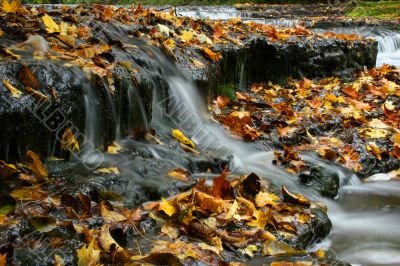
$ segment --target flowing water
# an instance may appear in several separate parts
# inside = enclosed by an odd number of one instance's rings
[[[298,186],[297,177],[287,173],[272,164],[273,153],[259,150],[255,144],[243,142],[229,137],[224,130],[209,119],[206,109],[192,80],[172,62],[166,59],[160,50],[133,39],[129,39],[126,34],[115,35],[115,38],[124,38],[124,42],[137,46],[141,54],[146,54],[154,67],[145,74],[151,80],[151,73],[158,72],[165,80],[165,85],[154,81],[153,111],[151,125],[146,124],[146,128],[155,128],[160,135],[168,133],[174,128],[179,128],[196,143],[199,151],[209,159],[218,158],[231,162],[230,168],[236,173],[255,173],[269,180],[276,186],[285,185],[314,199],[326,202],[329,208],[329,216],[333,223],[333,230],[326,241],[316,244],[331,248],[339,258],[355,265],[400,265],[400,187],[400,183],[391,181],[371,183],[363,183],[354,175],[338,166],[327,163],[310,154],[303,154],[304,158],[325,166],[338,173],[342,184],[339,197],[335,200],[322,199],[317,192],[310,188]],[[171,169],[186,166],[186,161],[178,151],[168,146],[146,144],[122,138],[118,143],[127,150],[133,148],[142,155],[146,155],[144,159],[137,158],[136,154],[104,155],[104,164],[117,165],[123,175],[128,177],[132,184],[159,190],[168,190],[170,185],[165,178],[165,172]],[[391,60],[398,65],[399,41],[398,35],[387,35],[378,37],[380,44],[380,57],[384,63]],[[95,142],[99,134],[95,124],[97,112],[91,93],[87,90],[85,99],[86,107],[86,134]],[[130,117],[137,113],[146,121],[146,114],[138,96],[133,91],[135,86],[131,83],[128,87],[129,104],[139,104],[138,107],[129,106]],[[151,171],[151,179],[143,178],[143,171]],[[128,195],[133,194],[130,185],[124,187]],[[202,169],[192,168],[193,173],[201,175]],[[144,165],[152,166],[144,170]],[[172,195],[177,191],[168,191]],[[110,34],[117,34],[114,29]]]

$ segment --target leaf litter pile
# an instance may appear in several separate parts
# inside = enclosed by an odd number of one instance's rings
[[[289,80],[286,86],[271,83],[261,84],[253,84],[249,92],[236,92],[236,99],[231,99],[220,95],[211,107],[215,118],[221,123],[234,135],[249,141],[258,141],[268,144],[270,149],[280,149],[284,152],[276,152],[276,162],[285,166],[289,172],[298,174],[308,170],[307,163],[301,160],[298,153],[305,151],[316,151],[321,158],[337,163],[358,173],[365,176],[392,171],[386,178],[398,178],[398,170],[400,166],[400,133],[399,129],[400,79],[400,71],[396,68],[385,65],[381,68],[361,71],[353,82],[345,83],[336,78],[327,78],[320,80]]]
[[[237,265],[255,256],[270,257],[273,265],[313,265],[313,261],[324,261],[325,254],[322,250],[312,253],[306,252],[302,240],[321,221],[320,214],[326,215],[326,208],[320,203],[310,201],[302,195],[292,193],[284,187],[275,188],[254,174],[238,177],[225,172],[210,182],[200,179],[192,189],[168,199],[147,203],[136,209],[127,208],[119,201],[99,193],[70,193],[66,184],[48,171],[37,154],[27,150],[24,163],[11,164],[0,160],[1,189],[0,228],[4,233],[0,238],[0,266],[19,261],[29,261],[35,258],[43,264],[57,265],[160,264],[174,265],[203,263],[214,265]],[[137,49],[134,45],[117,40],[109,41],[95,36],[108,24],[129,27],[131,35],[161,48],[173,59],[178,61],[184,49],[195,48],[202,52],[202,57],[192,58],[193,67],[202,68],[207,62],[219,62],[223,56],[218,50],[219,45],[231,45],[242,46],[254,35],[266,37],[270,41],[290,42],[296,37],[302,40],[333,38],[349,41],[364,41],[355,35],[316,34],[300,26],[283,30],[273,26],[242,22],[239,18],[225,21],[198,20],[175,16],[173,11],[162,12],[137,6],[122,8],[101,5],[65,7],[48,11],[39,7],[22,6],[19,1],[2,0],[0,11],[0,60],[9,61],[26,59],[63,61],[66,67],[73,65],[83,68],[92,74],[107,80],[110,92],[114,92],[114,78],[112,70],[117,66],[126,67],[133,75],[140,71],[132,62],[119,60],[115,55],[118,50],[129,51]],[[363,113],[366,109],[359,97],[365,97],[364,78],[347,91],[348,97],[341,96],[334,79],[314,83],[305,79],[287,91],[271,83],[253,87],[253,94],[238,93],[238,102],[219,97],[216,118],[237,134],[251,140],[260,139],[269,131],[278,129],[282,137],[293,135],[303,119],[312,119],[301,113],[300,105],[285,104],[283,97],[293,104],[296,96],[289,94],[296,89],[304,104],[309,100],[313,109],[322,106],[331,113],[339,107],[348,108],[349,123],[364,123],[368,118]],[[390,137],[396,118],[395,103],[397,71],[387,69],[371,74],[371,81],[387,87],[386,93],[375,89],[368,108],[386,108],[379,114],[390,115],[364,130],[359,134]],[[28,66],[22,66],[19,76],[20,85],[4,79],[1,84],[16,101],[25,93],[44,101],[57,99],[57,94],[50,87],[44,91]],[[327,154],[331,154],[311,129],[307,129],[305,142],[298,148],[304,150],[313,146]],[[70,151],[79,150],[79,145],[70,129],[66,129],[62,137],[62,148]],[[356,152],[344,144],[347,158],[335,157],[335,160],[343,160],[355,170],[360,169],[354,158]],[[171,135],[194,151],[194,143],[176,129]],[[367,151],[383,156],[394,154],[392,150],[380,151],[378,142]],[[269,121],[262,114],[273,109],[286,118],[270,116]],[[308,92],[320,90],[320,99],[310,99]],[[119,172],[116,168],[98,169],[105,173]],[[293,150],[284,159],[293,162]],[[285,256],[290,259],[298,262],[284,262]],[[322,228],[324,236],[330,229]],[[319,119],[326,119],[321,111]],[[347,97],[349,106],[344,107]]]
[[[70,263],[81,265],[93,265],[126,263],[139,264],[173,265],[190,264],[196,261],[212,265],[240,265],[240,262],[255,256],[272,256],[279,261],[279,256],[298,257],[300,261],[294,265],[312,265],[312,262],[302,262],[301,259],[324,259],[325,253],[321,250],[308,254],[299,243],[298,239],[308,232],[318,220],[318,213],[325,212],[326,208],[322,203],[310,201],[302,195],[292,193],[283,186],[280,192],[254,174],[246,176],[229,178],[226,171],[214,178],[211,184],[201,178],[191,190],[157,202],[149,202],[136,209],[125,208],[120,202],[109,200],[101,195],[70,194],[62,181],[52,178],[36,154],[29,150],[26,155],[28,164],[11,165],[1,161],[0,170],[3,185],[2,194],[8,191],[8,196],[2,196],[0,211],[0,227],[15,231],[20,235],[2,242],[2,250],[8,251],[2,255],[2,266],[7,259],[11,262],[22,248],[47,257],[47,264],[62,265]],[[273,265],[282,265],[277,262]]]

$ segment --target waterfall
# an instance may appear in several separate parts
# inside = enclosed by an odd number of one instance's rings
[[[398,51],[400,48],[400,33],[394,33],[392,31],[390,35],[384,35],[376,37],[376,38],[378,41],[378,49],[380,53],[392,53]]]
[[[140,70],[145,78],[150,81],[153,94],[151,121],[145,128],[156,128],[158,135],[170,135],[172,129],[180,129],[196,144],[196,148],[203,156],[224,161],[230,160],[230,170],[235,174],[248,174],[252,172],[271,181],[273,186],[285,185],[292,191],[302,193],[311,199],[327,202],[330,216],[333,223],[332,233],[327,242],[337,252],[340,259],[346,259],[352,263],[398,262],[395,251],[400,249],[400,239],[398,221],[399,200],[397,184],[392,185],[366,184],[359,181],[357,177],[344,171],[340,167],[321,161],[315,156],[303,156],[304,159],[325,167],[339,174],[342,186],[338,200],[333,201],[323,198],[312,188],[299,185],[296,175],[289,174],[272,164],[274,157],[273,152],[260,151],[254,143],[247,143],[229,136],[221,125],[211,122],[205,105],[192,79],[158,48],[130,37],[120,29],[107,31],[107,35],[137,47],[137,51],[118,55],[125,60],[136,60],[141,54],[147,65]],[[148,144],[131,140],[122,140],[121,144],[127,149],[133,146],[148,157],[142,158],[140,156],[120,154],[114,157],[105,154],[105,164],[117,165],[123,175],[132,181],[121,189],[128,194],[135,189],[137,185],[154,189],[169,189],[168,179],[161,172],[172,168],[183,167],[178,156],[192,156],[173,149],[166,145]],[[128,110],[130,119],[137,113],[146,121],[146,114],[139,95],[132,83],[126,86],[129,106]],[[87,99],[87,133],[90,137],[96,130],[92,124],[96,117],[96,111]],[[382,48],[386,51],[398,46],[396,37],[387,37],[380,40]],[[152,178],[143,178],[142,171],[144,164],[154,165]],[[91,97],[89,91],[85,97]],[[383,250],[376,247],[388,247]],[[391,256],[390,260],[385,258]]]

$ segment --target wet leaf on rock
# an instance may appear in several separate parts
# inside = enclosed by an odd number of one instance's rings
[[[28,166],[30,168],[35,175],[35,176],[39,178],[39,179],[46,180],[48,176],[48,172],[46,168],[42,162],[37,154],[32,151],[27,150],[26,157],[30,159],[30,163],[29,161]]]
[[[16,173],[19,173],[20,171],[20,170],[16,168],[16,166],[12,164],[8,164],[1,160],[0,161],[0,175],[6,177],[7,177]]]
[[[175,130],[172,130],[172,136],[176,139],[182,144],[183,144],[193,149],[195,149],[196,148],[194,143],[188,138],[185,136],[183,132],[177,129],[173,129]]]
[[[22,92],[14,87],[8,80],[2,80],[2,81],[4,85],[9,91],[12,95],[13,97],[18,99],[19,98],[22,96]]]
[[[282,194],[285,201],[290,203],[295,204],[301,205],[309,207],[310,205],[310,201],[302,195],[300,194],[296,194],[291,192],[284,186],[282,186]]]
[[[18,78],[19,80],[24,86],[29,87],[35,90],[39,90],[41,87],[41,85],[37,79],[37,78],[33,73],[29,67],[25,65],[22,65],[18,72]]]
[[[72,151],[79,151],[80,149],[80,148],[79,144],[70,128],[66,128],[62,136],[61,147],[62,149]]]
[[[204,48],[204,50],[203,50],[205,53],[212,61],[217,62],[221,60],[222,58],[222,54],[220,53],[215,52],[208,48]]]

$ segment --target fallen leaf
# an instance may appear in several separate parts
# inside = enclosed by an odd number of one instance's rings
[[[215,178],[213,178],[213,183],[212,192],[214,197],[219,198],[223,198],[229,193],[230,183],[226,178],[228,174],[229,173],[225,170],[219,177]]]
[[[100,204],[100,212],[102,217],[108,221],[113,222],[118,222],[126,220],[127,218],[123,215],[113,210],[113,207],[106,201],[101,201]]]
[[[60,27],[51,17],[46,14],[44,14],[41,18],[43,22],[46,27],[46,31],[49,33],[53,33],[60,32]]]
[[[8,164],[1,160],[0,161],[0,175],[6,177],[7,177],[16,173],[19,173],[20,171],[20,170],[16,168],[16,166],[12,164]]]
[[[7,264],[7,253],[1,254],[0,252],[0,266],[6,266]]]
[[[172,239],[174,239],[178,238],[179,234],[179,230],[175,227],[169,226],[165,224],[164,224],[161,229],[161,232],[166,235]]]
[[[61,144],[61,148],[64,150],[75,151],[79,151],[80,149],[80,148],[79,144],[70,128],[66,128],[62,136]]]
[[[40,216],[35,216],[37,217],[32,217],[29,219],[29,223],[38,231],[42,233],[46,233],[51,231],[55,229],[57,227],[56,220],[54,217]]]
[[[188,181],[190,179],[191,175],[191,173],[185,170],[178,168],[171,171],[168,173],[168,177],[169,176],[182,181]]]
[[[48,172],[46,168],[42,162],[37,154],[32,151],[29,151],[29,149],[26,153],[27,159],[28,157],[31,161],[28,164],[28,166],[32,171],[35,175],[35,176],[39,178],[39,179],[46,180],[48,176]]]
[[[179,36],[182,41],[185,42],[189,42],[193,39],[194,33],[193,31],[181,31],[181,35]]]
[[[241,253],[244,254],[248,255],[250,257],[254,257],[254,253],[253,255],[254,252],[258,252],[258,248],[257,246],[252,244],[252,245],[247,246],[245,249],[241,250]]]
[[[224,218],[227,220],[229,220],[233,218],[233,217],[236,213],[238,209],[238,204],[236,200],[235,199],[233,203],[229,209],[229,210],[226,214]]]
[[[105,224],[101,227],[100,231],[99,242],[102,248],[107,252],[111,251],[111,249],[117,251],[117,252],[121,252],[123,249],[114,239],[110,233],[110,229],[111,225],[109,224]]]
[[[300,194],[296,194],[291,192],[284,186],[282,186],[282,194],[284,198],[285,201],[289,202],[289,203],[302,205],[308,207],[310,206],[310,201],[302,195]]]
[[[222,58],[222,54],[220,53],[213,52],[212,50],[208,48],[204,48],[204,50],[203,50],[206,54],[212,61],[217,62],[221,60]]]
[[[174,206],[168,201],[163,198],[162,197],[162,202],[159,204],[159,208],[157,209],[161,210],[169,216],[171,217],[171,216],[175,214],[176,210]]]
[[[176,139],[181,143],[193,149],[195,149],[196,148],[194,143],[188,138],[183,134],[183,132],[177,129],[173,129],[175,130],[172,130],[172,136]]]
[[[35,187],[20,188],[15,190],[10,193],[11,194],[9,195],[18,200],[26,200],[30,201],[35,200],[39,200],[47,196],[48,193],[44,191],[41,190],[41,186],[33,186]]]
[[[100,168],[96,170],[96,172],[106,174],[118,174],[116,175],[120,174],[119,169],[116,167],[111,167],[107,168]]]
[[[25,65],[22,65],[18,72],[18,76],[17,74],[19,80],[24,86],[32,88],[35,90],[39,90],[42,87],[37,78],[33,73],[29,67]]]
[[[379,128],[370,128],[366,130],[364,134],[370,138],[384,138],[390,133],[387,130]]]
[[[256,197],[255,201],[257,206],[259,207],[263,207],[267,205],[270,205],[275,206],[280,199],[279,197],[273,194],[265,192],[259,192]]]
[[[95,249],[94,247],[95,243],[95,239],[93,239],[86,248],[85,244],[81,249],[77,249],[78,261],[78,266],[99,266],[100,256],[100,250]]]
[[[10,2],[7,0],[3,0],[2,3],[1,10],[5,13],[17,13],[18,10],[21,6],[21,1],[17,0],[11,0]]]
[[[22,93],[21,91],[17,89],[13,86],[11,84],[8,80],[2,80],[2,81],[4,85],[10,92],[13,96],[13,97],[17,98],[17,99],[21,97]]]
[[[45,101],[49,100],[48,96],[45,95],[38,91],[37,91],[30,87],[25,87],[25,91],[29,93],[38,100],[41,101]]]

